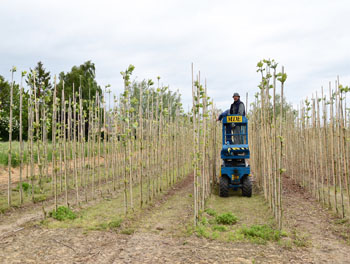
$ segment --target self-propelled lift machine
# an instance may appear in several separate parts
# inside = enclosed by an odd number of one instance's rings
[[[225,197],[229,196],[229,189],[239,190],[241,187],[242,191],[242,196],[251,197],[252,193],[252,184],[250,171],[250,167],[247,161],[250,157],[250,152],[248,144],[248,120],[245,116],[235,115],[230,115],[223,118],[222,123],[222,144],[221,157],[222,161],[220,179],[220,196]]]

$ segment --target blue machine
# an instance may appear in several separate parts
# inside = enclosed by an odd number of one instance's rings
[[[227,197],[229,193],[229,189],[232,188],[235,190],[242,189],[242,196],[251,197],[252,193],[252,185],[250,171],[250,167],[247,162],[250,157],[250,152],[248,144],[248,119],[244,116],[234,115],[230,115],[223,118],[222,123],[222,143],[221,158],[223,162],[221,166],[220,189],[220,196]]]

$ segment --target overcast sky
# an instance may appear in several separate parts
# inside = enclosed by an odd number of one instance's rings
[[[202,77],[207,79],[209,97],[213,97],[216,105],[222,109],[228,109],[234,92],[239,92],[245,102],[245,93],[248,92],[250,100],[258,90],[259,76],[256,72],[256,65],[259,60],[265,58],[273,58],[285,67],[288,77],[286,84],[286,95],[288,100],[294,104],[334,80],[339,74],[341,83],[350,85],[350,1],[324,1],[320,0],[296,1],[235,1],[204,1],[178,0],[116,1],[62,0],[38,1],[0,0],[0,74],[9,79],[11,66],[16,65],[19,71],[27,70],[39,61],[53,74],[70,70],[73,65],[79,65],[88,60],[92,60],[96,65],[97,79],[100,85],[111,84],[113,91],[119,94],[122,89],[122,80],[120,74],[130,63],[136,66],[134,76],[138,80],[161,77],[162,83],[174,90],[180,89],[186,110],[191,101],[191,63],[193,62],[196,70],[201,70]]]

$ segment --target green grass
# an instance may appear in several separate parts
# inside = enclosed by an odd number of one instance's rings
[[[13,141],[12,144],[12,152],[11,163],[12,167],[16,167],[20,165],[20,143],[17,141]],[[0,165],[7,166],[8,166],[8,156],[9,142],[0,142]],[[23,157],[24,163],[28,163],[30,159],[29,153],[27,149],[27,142],[23,142],[24,151],[23,152]],[[50,142],[47,146],[48,157],[47,157],[50,162],[52,159],[52,146]],[[37,149],[37,145],[38,144],[34,143],[34,161],[36,164],[38,160]],[[43,150],[43,145],[42,148]]]
[[[195,230],[197,236],[200,237],[204,237],[208,239],[212,239],[212,232],[206,228],[206,227],[202,225],[198,225]]]
[[[240,191],[230,191],[230,196],[226,198],[219,197],[217,190],[209,199],[206,204],[206,208],[201,216],[198,226],[193,229],[192,232],[199,237],[203,237],[208,239],[217,240],[228,242],[234,242],[238,241],[256,244],[264,244],[270,241],[280,243],[287,234],[284,232],[278,230],[272,214],[263,196],[259,194],[255,194],[250,198],[242,197]],[[192,230],[188,230],[189,234]]]
[[[75,212],[76,216],[74,219],[67,219],[64,221],[58,221],[54,219],[47,219],[42,223],[50,228],[82,228],[85,230],[98,230],[115,229],[121,226],[125,216],[124,213],[123,200],[123,196],[121,192],[116,198],[105,199],[92,206],[85,208]],[[135,187],[134,189],[135,193],[136,191]]]
[[[133,195],[134,207],[133,211],[130,207],[129,192],[128,193],[128,212],[125,216],[124,200],[123,191],[119,192],[115,197],[111,197],[104,199],[93,205],[83,209],[78,210],[75,212],[76,216],[74,219],[64,219],[62,222],[55,219],[49,218],[42,222],[42,224],[50,228],[81,228],[87,231],[90,230],[113,230],[125,234],[133,234],[135,229],[132,224],[141,212],[140,205],[140,185],[135,185],[133,188]],[[166,178],[164,174],[162,180],[163,191],[160,196],[166,192]],[[147,184],[143,184],[143,191],[144,197],[146,197],[147,191]],[[151,205],[153,203],[144,203],[143,209]],[[158,197],[153,198],[157,199]]]
[[[16,187],[12,189],[12,207],[19,207],[23,205],[27,205],[28,203],[33,202],[35,203],[43,201],[52,196],[51,183],[51,178],[43,178],[40,185],[37,177],[33,177],[34,189],[32,186],[32,180],[28,179],[22,182],[23,196],[23,204],[20,204],[20,187],[19,182]],[[9,210],[7,198],[7,190],[2,189],[4,190],[0,190],[0,213],[3,213]],[[34,198],[32,201],[32,190],[34,194]]]
[[[18,167],[20,164],[20,143],[17,141],[12,141],[12,147],[11,166],[14,167]],[[9,142],[0,142],[0,165],[4,166],[8,166],[8,158]],[[30,154],[28,151],[28,142],[23,142],[23,160],[24,164],[26,164],[30,162]],[[52,160],[52,145],[50,141],[47,145],[47,155],[46,160],[49,162],[53,161]],[[34,149],[33,153],[34,161],[36,164],[38,161],[37,144],[35,141],[33,144]],[[88,147],[87,142],[84,146],[85,150],[85,157],[87,157],[88,151]],[[43,143],[41,143],[41,158],[43,158],[43,154],[44,148]],[[103,153],[103,144],[101,144],[101,153]],[[98,149],[98,147],[95,148]]]
[[[43,177],[41,181],[39,180],[39,176],[37,175],[30,179],[26,179],[22,182],[23,194],[23,204],[20,204],[20,185],[18,184],[12,190],[12,206],[13,208],[27,205],[32,202],[37,203],[53,197],[51,177]],[[106,183],[102,182],[101,193],[98,189],[98,179],[95,173],[95,198],[102,194],[111,193],[113,188],[112,177],[112,168],[108,173],[108,180]],[[4,213],[9,210],[7,198],[7,190],[5,189],[0,190],[0,213]],[[58,194],[60,197],[64,193],[65,187],[65,183],[64,174],[62,177],[62,186],[61,183],[60,175],[58,175]],[[68,172],[68,190],[70,191],[74,189],[74,178],[72,172]],[[91,185],[92,181],[92,171],[85,171],[86,178],[89,184]],[[100,167],[101,175],[101,180],[105,179],[105,172],[103,162]],[[83,178],[78,171],[78,186],[83,186]],[[136,191],[134,198],[136,208],[139,204],[139,196]],[[116,181],[116,189],[124,181],[119,177]],[[87,191],[89,197],[87,198],[91,201],[91,186],[89,185]],[[167,186],[167,180],[163,174],[162,186]],[[146,197],[147,191],[146,192],[147,185],[144,181],[144,197]],[[32,184],[34,187],[34,198],[32,198]],[[116,174],[120,176],[121,174],[120,167]],[[80,187],[80,193],[84,192]],[[122,200],[119,204],[123,204]],[[188,166],[185,165],[188,171]],[[177,170],[174,171],[177,175]],[[97,167],[95,171],[99,170]]]
[[[255,243],[262,244],[266,243],[266,241],[279,241],[283,234],[284,236],[285,234],[278,230],[274,229],[270,226],[266,225],[253,225],[249,227],[243,227],[238,230],[238,233],[243,234],[244,238],[249,240]]]
[[[264,198],[261,194],[254,194],[251,198],[243,197],[241,195],[241,191],[236,191],[230,190],[230,196],[226,198],[220,197],[218,194],[218,190],[215,190],[215,192],[206,203],[206,210],[202,214],[210,219],[216,219],[216,217],[223,214],[230,213],[238,218],[237,225],[240,226],[262,225],[267,224],[271,226],[275,224],[274,218]]]
[[[216,216],[216,222],[219,224],[229,225],[233,225],[233,224],[237,223],[238,219],[237,217],[230,212],[222,214]]]
[[[64,206],[60,206],[56,209],[58,210],[54,210],[49,213],[49,216],[57,220],[62,221],[67,219],[71,219],[71,220],[76,218],[77,217],[75,213],[69,208]]]
[[[22,188],[23,192],[27,195],[30,195],[34,190],[34,194],[41,194],[42,192],[42,191],[39,186],[35,185],[33,190],[33,185],[27,182],[22,182]],[[20,184],[18,183],[16,188],[11,191],[15,192],[19,192],[20,188]],[[48,182],[50,182],[49,180]]]
[[[217,212],[211,208],[207,208],[206,210],[205,208],[205,213],[206,213],[210,216],[216,216],[217,214]]]
[[[47,177],[45,174],[40,180],[38,174],[30,178],[25,177],[26,173],[24,169],[23,182],[22,181],[23,196],[23,205],[20,204],[20,187],[19,183],[14,187],[12,189],[12,207],[24,206],[31,202],[32,202],[32,191],[34,194],[33,202],[40,202],[45,200],[53,196],[52,185],[52,176],[50,175]],[[100,168],[96,167],[95,170],[96,173],[99,169],[101,173],[102,185],[102,191],[109,190],[108,192],[113,188],[112,179],[113,170],[111,169],[107,172],[108,176],[107,184],[104,183],[105,177],[105,172],[103,163],[102,162]],[[7,190],[3,188],[0,192],[0,213],[3,213],[9,209],[7,199]],[[57,183],[58,195],[63,195],[65,188],[65,180],[64,175],[59,174],[57,177]],[[69,191],[75,188],[75,182],[73,172],[69,170],[68,175],[68,189]],[[89,185],[91,185],[93,176],[92,175],[93,171],[89,170],[90,171],[85,170],[85,174]],[[78,170],[78,186],[82,187],[84,183],[84,179]],[[98,189],[98,178],[95,172],[95,196],[99,196]],[[91,186],[88,186],[88,195],[91,196]],[[120,169],[116,171],[117,175],[121,175]],[[120,184],[116,180],[116,188]],[[62,178],[62,185],[61,182],[61,176]]]
[[[100,224],[100,225],[95,228],[91,228],[91,229],[100,230],[114,230],[120,228],[123,221],[121,218],[116,218],[108,222],[104,222]]]
[[[224,232],[228,230],[227,227],[220,225],[215,225],[211,228],[215,231]]]
[[[335,197],[334,193],[335,189],[334,186],[331,186],[330,189],[330,205],[333,212],[337,211],[336,210],[335,207]],[[336,189],[337,193],[336,197],[337,199],[337,207],[339,214],[338,216],[341,216],[342,209],[341,204],[341,190],[338,186]],[[346,190],[344,187],[343,192],[343,198],[345,215],[348,216],[350,215],[349,209],[347,205],[348,201],[348,198],[346,194]],[[320,190],[321,194],[321,201],[324,199],[326,203],[327,206],[328,204],[328,191],[326,187],[324,187],[324,193],[325,197],[323,197],[322,187]]]
[[[132,228],[126,228],[122,230],[121,233],[122,234],[131,235],[136,231]]]
[[[213,221],[208,221],[204,216],[200,221],[198,225],[194,230],[195,234],[199,237],[203,237],[208,239],[217,240],[229,241],[233,242],[240,241],[250,242],[256,244],[265,244],[269,241],[278,242],[283,237],[288,235],[286,233],[276,229],[272,226],[266,225],[254,225],[250,226],[232,227],[238,220],[236,217],[232,218],[230,213],[224,214],[224,216],[230,215],[230,217],[228,218],[225,217],[224,225],[220,225],[216,219]],[[300,239],[301,240],[294,240],[295,245],[300,246],[299,244],[303,243],[304,240]],[[226,219],[230,219],[228,222]]]
[[[332,226],[332,230],[341,237],[349,244],[350,244],[350,220],[347,218],[339,218],[334,214],[335,216],[332,222],[335,224],[333,225]]]
[[[33,202],[35,203],[43,201],[53,196],[51,178],[44,177],[40,184],[39,181],[38,176],[34,176],[32,182],[29,178],[22,182],[23,196],[23,206],[27,205],[28,203],[32,202],[32,188],[34,193],[34,198]],[[12,189],[12,207],[16,207],[20,206],[20,187],[19,182],[16,187]],[[7,190],[0,190],[0,212],[4,212],[9,209],[7,199]],[[73,181],[72,176],[70,176],[69,183],[69,190],[73,189]],[[61,190],[60,180],[58,180],[58,193],[60,196]],[[65,181],[63,176],[62,183],[62,194],[64,191]],[[33,182],[34,188],[31,186]]]
[[[187,227],[187,235],[194,234],[199,237],[203,237],[207,239],[216,240],[227,242],[241,242],[257,244],[275,243],[285,249],[290,249],[294,247],[307,247],[310,243],[307,235],[299,233],[295,230],[286,232],[278,229],[272,214],[262,194],[255,194],[250,198],[242,197],[240,191],[236,192],[232,191],[229,197],[225,198],[219,197],[217,190],[209,199],[206,204],[206,208],[202,214],[198,225],[194,228]]]

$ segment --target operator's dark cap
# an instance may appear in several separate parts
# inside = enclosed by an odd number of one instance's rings
[[[234,98],[236,96],[240,97],[239,93],[234,93],[233,96]]]

